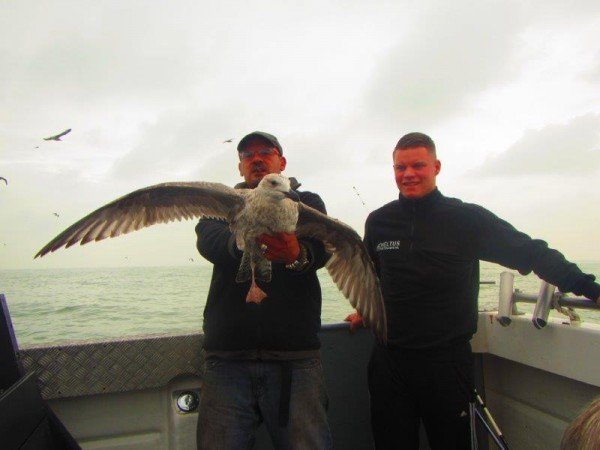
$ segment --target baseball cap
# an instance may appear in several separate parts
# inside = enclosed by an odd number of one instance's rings
[[[281,145],[276,137],[268,133],[260,131],[254,131],[241,139],[237,147],[238,152],[244,149],[250,139],[255,138],[262,138],[270,143],[279,150],[281,156],[283,152]]]

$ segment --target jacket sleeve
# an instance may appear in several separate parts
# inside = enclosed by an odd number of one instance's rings
[[[595,300],[600,296],[600,285],[596,283],[594,275],[584,273],[573,263],[567,261],[563,254],[556,250],[548,247],[545,241],[537,239],[533,239],[526,234],[515,229],[512,225],[496,216],[483,208],[479,207],[477,211],[476,251],[479,259],[496,263],[517,270],[524,275],[528,274],[532,271],[542,279],[558,287],[561,292],[569,292]]]
[[[237,249],[234,236],[231,232],[227,222],[222,220],[202,218],[198,223],[195,229],[197,236],[197,249],[202,256],[213,264],[217,265],[239,266],[241,259],[242,252]]]
[[[326,263],[331,255],[325,251],[325,248],[322,242],[314,239],[307,238],[303,238],[298,241],[307,249],[309,264],[298,273],[301,273],[317,270],[323,267]],[[320,196],[311,192],[301,192],[301,202],[327,215],[326,207]]]

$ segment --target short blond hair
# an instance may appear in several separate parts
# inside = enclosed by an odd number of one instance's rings
[[[434,142],[431,137],[423,133],[417,132],[411,132],[401,137],[394,149],[394,153],[399,150],[412,149],[412,148],[423,147],[427,149],[429,153],[436,157],[436,146]]]
[[[562,450],[600,450],[600,396],[589,403],[586,407],[574,420],[567,428],[563,435],[560,448]]]

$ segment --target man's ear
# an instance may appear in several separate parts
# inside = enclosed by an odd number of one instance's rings
[[[435,167],[435,173],[437,176],[440,172],[441,168],[441,162],[440,160],[436,160]]]
[[[241,161],[238,164],[238,168],[240,175],[241,176],[243,177],[244,176],[241,169],[242,164]]]
[[[285,169],[287,162],[285,157],[281,156],[280,157],[280,171],[283,171]]]

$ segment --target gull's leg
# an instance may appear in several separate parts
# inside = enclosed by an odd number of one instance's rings
[[[251,280],[251,284],[246,298],[246,302],[259,303],[268,295],[256,284],[256,280],[257,274],[259,279],[263,280],[262,271],[264,269],[257,267],[256,259],[256,255],[259,251],[258,247],[252,239],[244,239],[246,245],[245,246],[244,251],[238,272],[236,276],[236,282],[241,283]],[[270,261],[266,260],[269,264],[269,276],[270,274]],[[268,280],[264,281],[270,281],[270,276]]]
[[[252,270],[251,285],[246,298],[246,302],[251,303],[261,303],[263,299],[267,296],[265,292],[256,284],[254,275],[255,271],[255,267],[252,261]]]

